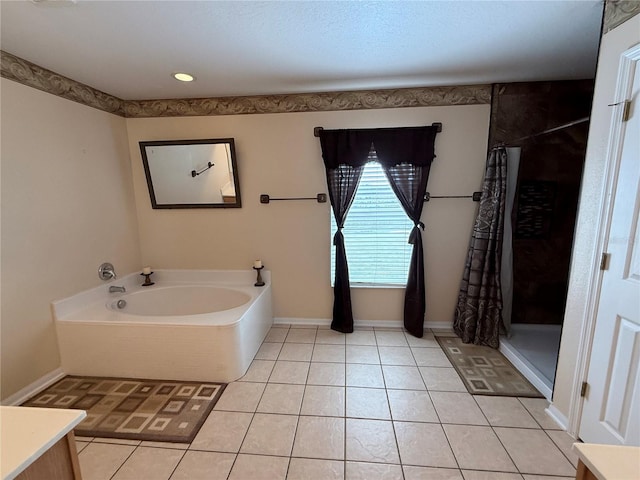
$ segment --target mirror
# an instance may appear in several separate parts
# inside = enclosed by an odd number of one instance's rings
[[[241,208],[241,201],[234,143],[233,138],[218,139],[163,141],[153,141],[139,142],[152,208],[157,209],[200,208]]]

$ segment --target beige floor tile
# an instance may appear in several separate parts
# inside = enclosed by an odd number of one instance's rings
[[[173,480],[226,480],[236,458],[236,454],[212,452],[187,451],[181,460],[170,479]]]
[[[346,480],[369,480],[373,479],[380,480],[404,480],[401,466],[394,464],[373,463],[351,462],[346,462]]]
[[[387,421],[346,418],[346,459],[354,461],[369,462],[400,463],[392,422]]]
[[[190,447],[190,443],[184,443],[164,442],[146,441],[142,441],[139,445],[143,447],[164,448],[172,449],[185,450]]]
[[[340,363],[344,364],[345,360],[345,345],[338,345],[320,344],[316,343],[314,347],[311,362],[323,362]]]
[[[329,329],[325,329],[319,328],[317,332],[316,337],[315,344],[326,344],[345,345],[346,341],[346,334]]]
[[[376,338],[373,330],[356,330],[352,333],[345,335],[346,345],[362,345],[377,346]]]
[[[307,343],[314,344],[317,330],[315,327],[311,328],[307,328],[291,327],[284,342],[301,343]]]
[[[423,390],[427,390],[417,367],[413,366],[397,366],[383,365],[382,367],[386,388],[391,389]]]
[[[409,347],[397,347],[379,346],[378,348],[380,356],[381,364],[388,365],[415,366],[416,363]]]
[[[255,356],[255,359],[266,360],[276,360],[283,345],[283,343],[276,343],[265,342],[261,346]]]
[[[270,343],[280,343],[284,342],[287,336],[289,328],[272,327],[265,338],[263,342]]]
[[[569,460],[576,469],[579,459],[576,453],[572,449],[573,444],[578,441],[572,437],[564,431],[555,430],[552,430],[545,432],[550,436],[552,440],[556,445]]]
[[[310,385],[318,385],[341,386],[345,385],[345,365],[342,363],[323,363],[315,362],[310,364],[309,373],[307,384]]]
[[[135,446],[98,443],[91,442],[79,455],[79,461],[83,478],[85,480],[109,480],[135,449]]]
[[[257,409],[257,412],[266,413],[273,413],[299,415],[299,413],[305,388],[304,385],[281,384],[269,383],[266,387]]]
[[[551,440],[543,430],[494,427],[494,430],[521,473],[525,473],[545,475],[570,476],[575,476],[575,469]]]
[[[388,401],[387,400],[387,393],[385,389],[362,388],[356,387],[346,387],[346,416],[354,418],[363,418],[387,420],[391,419]]]
[[[452,330],[454,329],[440,328],[432,328],[431,330],[434,335],[436,336],[449,337],[454,337],[458,335]]]
[[[297,458],[291,458],[287,476],[287,480],[344,480],[344,461]]]
[[[275,364],[275,360],[257,360],[257,359],[252,362],[244,376],[237,381],[260,382],[266,383],[269,379],[271,373]]]
[[[157,480],[165,480],[169,478],[181,459],[185,453],[183,450],[173,450],[144,447],[138,447],[122,466],[113,478],[113,480],[139,480],[143,478],[147,478]]]
[[[418,366],[439,367],[452,367],[451,363],[441,349],[432,348],[412,347],[412,351]]]
[[[87,442],[91,442],[95,437],[77,436],[76,434],[75,439],[78,441]]]
[[[278,360],[275,365],[270,378],[270,382],[277,383],[302,384],[306,384],[309,367],[309,363],[305,362],[300,362],[282,361]]]
[[[253,419],[240,449],[240,453],[267,455],[290,456],[297,424],[298,420],[297,416],[289,415],[267,414],[256,413]]]
[[[258,455],[254,455],[240,454],[237,458],[230,474],[227,480],[285,480],[289,461],[288,457],[281,457]]]
[[[337,416],[341,417],[345,416],[345,387],[307,385],[304,394],[301,411],[301,415],[322,416]]]
[[[349,363],[374,364],[380,364],[380,359],[377,346],[363,345],[346,345],[346,362]]]
[[[222,395],[215,406],[214,410],[234,411],[239,412],[255,412],[265,387],[266,383],[234,382],[227,385]]]
[[[518,471],[497,437],[490,427],[462,425],[443,425],[446,434],[460,469],[512,472]]]
[[[522,480],[523,477],[520,474],[516,473],[494,472],[490,471],[481,471],[463,470],[462,472],[465,480]]]
[[[464,480],[460,471],[456,469],[451,469],[428,467],[403,466],[404,475],[406,480]]]
[[[489,425],[488,424],[482,412],[471,395],[467,393],[449,392],[437,392],[433,391],[430,395],[441,422],[445,424],[485,425]]]
[[[307,343],[285,343],[282,348],[279,355],[278,360],[291,361],[297,361],[310,362],[313,350],[313,344]]]
[[[510,397],[488,396],[481,396],[479,395],[474,397],[492,427],[493,426],[529,428],[539,428],[538,424],[519,401],[517,398]]]
[[[76,447],[77,453],[79,453],[91,442],[87,442],[77,441],[76,439],[75,445],[76,443]]]
[[[402,463],[406,465],[451,468],[457,468],[458,466],[441,425],[428,423],[400,422],[394,422],[395,430]]]
[[[426,330],[422,338],[418,338],[406,332],[405,331],[405,336],[409,346],[414,347],[422,347],[441,348],[436,340],[434,334]]]
[[[253,415],[248,413],[213,411],[209,416],[194,439],[191,444],[190,449],[212,451],[238,453],[243,440],[251,422]]]
[[[292,456],[296,457],[315,458],[338,460],[344,460],[345,420],[342,418],[301,416],[298,423]]]
[[[376,341],[378,346],[408,346],[408,343],[404,334],[401,330],[394,331],[386,330],[374,329]]]
[[[572,480],[576,477],[571,476],[571,477],[548,476],[538,475],[532,475],[524,474],[523,476],[524,480]]]
[[[379,365],[351,364],[346,364],[346,386],[361,387],[384,388],[385,386],[383,378],[381,366]]]
[[[434,391],[468,392],[460,377],[454,368],[440,367],[418,367],[428,390]]]
[[[104,443],[124,445],[136,446],[140,445],[141,441],[140,440],[122,439],[116,438],[96,437],[93,442],[100,443]]]
[[[393,420],[400,421],[425,422],[438,423],[439,421],[428,392],[424,391],[402,390],[387,390],[388,399]]]
[[[549,404],[547,400],[543,398],[532,398],[518,397],[519,400],[544,430],[563,430],[545,411]]]

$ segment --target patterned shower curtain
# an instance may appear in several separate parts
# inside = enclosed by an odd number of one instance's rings
[[[454,330],[464,343],[471,343],[499,348],[499,333],[502,327],[502,301],[500,275],[505,206],[507,171],[507,152],[505,146],[497,146],[490,151],[487,161],[479,212],[475,222],[467,256],[454,319]]]

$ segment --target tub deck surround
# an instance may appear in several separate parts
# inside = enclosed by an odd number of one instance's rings
[[[228,383],[244,375],[273,322],[271,299],[270,272],[262,272],[266,286],[256,288],[254,271],[174,270],[159,270],[154,273],[155,286],[142,287],[139,274],[135,273],[65,299],[54,302],[52,306],[63,367],[66,374],[203,381]],[[123,298],[135,308],[136,314],[124,313],[112,304]],[[174,311],[159,315],[157,310],[143,316],[144,311],[157,306],[163,302]],[[207,302],[226,310],[206,313],[192,313],[206,307]],[[125,285],[126,293],[108,294],[109,285]],[[232,305],[247,301],[238,306],[224,305],[224,293],[233,298]],[[196,297],[190,302],[191,295],[204,294],[214,300]]]

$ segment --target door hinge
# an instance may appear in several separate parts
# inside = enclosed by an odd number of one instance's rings
[[[605,252],[603,252],[601,256],[600,266],[600,270],[607,270],[609,267],[609,262],[610,254]]]
[[[625,100],[624,103],[623,113],[622,117],[622,121],[625,122],[629,120],[631,111],[631,106],[632,100]]]
[[[585,381],[581,383],[580,397],[585,397],[587,392],[588,387],[588,383]]]

